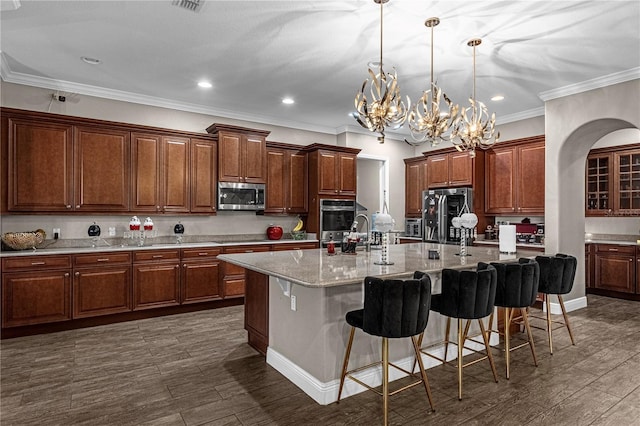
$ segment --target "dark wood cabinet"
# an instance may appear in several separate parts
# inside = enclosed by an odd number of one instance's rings
[[[73,318],[83,318],[131,311],[132,307],[131,296],[132,291],[131,268],[131,252],[121,253],[100,253],[74,256],[73,291]]]
[[[631,245],[627,246],[604,244],[596,244],[594,271],[594,287],[598,289],[607,290],[624,293],[636,293],[637,290],[636,285],[636,247]]]
[[[595,252],[595,248],[593,244],[585,244],[585,288],[589,289],[594,286],[593,273],[594,256]]]
[[[331,196],[336,195],[356,197],[357,185],[356,154],[325,150],[317,150],[310,153],[310,161],[313,161],[316,177],[315,182],[317,182],[316,191],[318,194]]]
[[[215,142],[210,141],[191,138],[191,177],[190,181],[191,197],[191,204],[190,211],[193,213],[212,213],[216,212],[217,201],[216,197],[217,191],[217,146]]]
[[[10,258],[2,259],[2,327],[6,328],[71,320],[71,261],[70,256],[25,256],[18,258]]]
[[[204,248],[200,249],[182,249],[181,303],[194,303],[219,299],[223,296],[220,287],[220,262],[216,256],[221,253],[221,248]]]
[[[297,241],[299,242],[294,242],[278,244],[274,244],[271,249],[271,251],[299,250],[314,249],[319,247],[319,243],[311,242]]]
[[[225,262],[222,262],[224,274],[222,281],[222,293],[224,298],[237,297],[242,297],[245,293],[245,286],[246,270],[239,266]],[[244,245],[240,246],[227,246],[223,248],[223,254],[242,253],[266,252],[271,250],[271,245]]]
[[[73,127],[68,124],[43,122],[10,117],[3,117],[4,136],[6,131],[8,153],[7,166],[7,181],[8,189],[7,210],[13,212],[60,212],[73,210]]]
[[[487,214],[544,214],[545,160],[544,136],[523,139],[500,143],[485,153],[485,166],[486,174],[485,183],[486,191],[485,210]]]
[[[589,154],[586,164],[586,205],[585,216],[603,216],[612,209],[613,184],[612,161],[611,154]]]
[[[295,148],[289,149],[281,147],[286,144],[276,144],[267,142],[267,177],[266,188],[265,213],[272,214],[303,214],[308,211],[307,202],[307,155]]]
[[[180,255],[179,250],[155,250],[134,252],[133,277],[133,309],[137,310],[178,305],[180,301]]]
[[[266,149],[266,138],[269,132],[265,131],[215,123],[206,130],[210,133],[216,135],[218,139],[218,181],[225,182],[266,183],[267,164]]]
[[[428,159],[424,157],[404,159],[405,165],[405,217],[416,218],[422,217],[422,192],[427,189],[428,183]]]
[[[472,186],[473,184],[473,158],[466,152],[457,152],[453,152],[433,155],[429,155],[427,161],[427,168],[429,169],[427,186],[429,189]]]
[[[269,317],[269,276],[253,271],[248,269],[246,279],[246,289],[244,319],[244,327],[248,334],[248,344],[264,355],[266,355],[268,345]]]

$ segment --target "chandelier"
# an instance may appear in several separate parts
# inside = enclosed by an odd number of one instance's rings
[[[380,55],[379,68],[377,74],[369,67],[369,78],[365,80],[360,91],[356,94],[355,101],[356,112],[352,115],[361,126],[373,132],[381,133],[378,139],[379,143],[384,143],[385,133],[385,128],[397,129],[405,122],[410,101],[407,95],[406,106],[402,99],[395,69],[390,73],[385,73],[383,69],[383,4],[390,0],[373,0],[376,4],[380,4]],[[367,84],[370,84],[370,99],[365,93]]]
[[[431,29],[431,69],[430,86],[429,90],[424,91],[421,97],[411,110],[407,120],[413,141],[405,139],[408,144],[416,146],[429,141],[433,147],[443,140],[449,140],[448,135],[444,136],[449,130],[460,118],[458,114],[459,107],[450,100],[434,82],[433,72],[434,54],[434,44],[433,39],[434,27],[438,25],[441,21],[436,16],[425,20],[425,26]],[[446,104],[446,108],[440,109],[441,97],[443,97]]]
[[[499,139],[500,133],[495,133],[495,112],[490,117],[487,108],[484,103],[476,100],[476,46],[481,44],[482,39],[472,39],[466,45],[473,47],[473,96],[469,99],[470,103],[470,107],[461,109],[460,120],[455,124],[450,137],[457,150],[461,152],[468,151],[470,156],[474,157],[476,148],[486,149],[493,145]],[[459,142],[453,139],[458,136]]]

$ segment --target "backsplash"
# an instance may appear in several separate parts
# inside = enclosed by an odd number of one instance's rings
[[[585,217],[585,233],[600,234],[619,234],[636,235],[640,234],[640,217]]]

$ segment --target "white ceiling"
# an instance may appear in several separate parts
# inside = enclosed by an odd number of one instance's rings
[[[332,133],[360,129],[349,113],[354,110],[353,98],[367,76],[367,63],[379,58],[379,6],[371,0],[341,1],[226,1],[206,0],[199,12],[184,10],[167,1],[60,1],[2,0],[1,25],[2,77],[5,81],[48,88],[69,93],[99,96],[259,122]],[[423,21],[435,15],[442,21],[435,29],[435,71],[438,84],[453,101],[466,106],[472,90],[472,49],[465,44],[470,38],[481,37],[484,41],[477,49],[477,95],[503,123],[543,114],[543,100],[640,77],[640,1],[430,1],[392,0],[384,6],[384,60],[386,69],[396,68],[402,93],[415,101],[428,86],[430,35]],[[214,87],[204,91],[195,84],[202,79],[210,80]],[[83,56],[100,59],[101,65],[89,65],[79,59]],[[295,105],[283,105],[280,100],[286,96],[294,97]],[[504,101],[492,102],[488,99],[497,93],[506,96]]]

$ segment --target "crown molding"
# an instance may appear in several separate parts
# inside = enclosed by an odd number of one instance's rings
[[[637,79],[640,79],[640,67],[636,67],[623,71],[592,79],[539,93],[539,97],[545,102],[551,100],[588,91],[620,83]]]
[[[497,125],[502,125],[523,120],[537,117],[544,116],[545,112],[544,106],[537,108],[497,117],[496,122]]]

